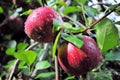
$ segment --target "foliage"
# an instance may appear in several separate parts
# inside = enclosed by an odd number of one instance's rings
[[[117,1],[113,0],[114,4],[109,4],[109,2],[103,2],[106,0],[100,1],[102,0],[94,0],[98,2],[96,3],[95,4],[93,0],[67,0],[67,2],[62,2],[65,0],[46,0],[47,6],[48,6],[56,10],[62,17],[65,23],[61,24],[56,20],[53,21],[54,26],[53,31],[59,31],[55,40],[53,43],[48,43],[48,45],[45,44],[47,43],[41,43],[34,45],[35,41],[27,37],[24,31],[24,23],[27,17],[35,8],[43,6],[45,2],[43,3],[44,0],[1,0],[0,3],[0,57],[0,80],[3,80],[8,79],[12,71],[14,72],[13,77],[13,79],[11,80],[19,80],[17,79],[26,80],[32,79],[35,80],[55,80],[56,73],[55,72],[56,68],[54,59],[56,58],[57,49],[62,42],[67,41],[71,42],[79,48],[83,45],[83,41],[82,36],[84,35],[88,35],[94,38],[96,41],[100,49],[101,53],[104,57],[102,62],[93,70],[87,75],[86,80],[120,80],[120,69],[119,71],[120,63],[120,15],[119,7],[114,10],[114,13],[110,14],[106,17],[100,21],[101,15],[103,16],[113,9],[118,5]],[[71,75],[65,72],[60,69],[60,80],[75,80],[79,78],[81,78],[81,76],[82,75],[78,76]],[[18,17],[22,19],[18,21],[16,25],[16,20],[13,21],[15,22],[11,22],[10,17],[16,18]],[[99,22],[91,27],[88,27],[95,22],[97,21]],[[17,62],[17,67],[15,64],[17,59],[20,62]],[[18,25],[19,22],[22,26]],[[16,67],[14,71],[13,70],[14,67]],[[32,45],[31,49],[29,47]],[[112,65],[110,66],[108,68],[108,65]]]

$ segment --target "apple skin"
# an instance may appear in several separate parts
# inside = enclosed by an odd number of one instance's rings
[[[80,49],[76,47],[76,46],[71,43],[67,42],[62,44],[58,49],[58,61],[63,70],[71,74],[76,75],[80,75],[85,74],[90,71],[98,65],[100,61],[101,63],[102,59],[102,56],[100,55],[100,51],[97,45],[94,40],[90,37],[86,36],[83,37],[84,42],[83,46]]]
[[[63,21],[61,17],[56,11],[49,7],[40,7],[36,9],[28,16],[28,17],[25,23],[25,32],[28,36],[29,37],[36,41],[40,42],[44,42],[45,43],[54,41],[55,35],[56,37],[56,32],[54,32],[52,31],[53,25],[53,19],[57,19],[60,23],[63,23]]]

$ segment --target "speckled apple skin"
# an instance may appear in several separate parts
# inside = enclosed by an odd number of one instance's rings
[[[59,47],[58,52],[58,59],[59,63],[63,70],[71,74],[75,75],[79,75],[84,74],[90,71],[98,65],[98,63],[102,60],[102,56],[100,55],[100,51],[96,43],[91,37],[85,36],[83,38],[84,42],[83,47],[82,45],[81,49],[77,48],[76,46],[71,43],[67,42],[68,43],[64,43]]]
[[[51,42],[54,40],[56,34],[57,33],[52,31],[53,25],[53,19],[57,19],[60,23],[63,23],[61,16],[54,10],[52,8],[48,7],[40,7],[36,9],[30,14],[25,22],[25,32],[28,36],[29,37],[36,41],[41,42],[46,42],[44,43]]]

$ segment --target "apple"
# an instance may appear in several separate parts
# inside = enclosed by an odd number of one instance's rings
[[[85,74],[90,71],[98,65],[100,61],[101,63],[102,59],[102,56],[100,55],[100,51],[96,43],[91,37],[84,35],[83,39],[84,41],[84,43],[80,49],[73,44],[69,42],[66,42],[61,45],[60,46],[58,49],[58,59],[59,63],[63,70],[71,74],[76,75],[80,75]]]
[[[16,16],[18,17],[10,16],[8,20],[8,25],[12,31],[16,32],[23,31],[24,26],[24,22],[22,18],[23,17]]]
[[[56,11],[49,7],[43,6],[44,7],[40,7],[36,9],[30,14],[25,22],[25,32],[28,36],[29,37],[36,41],[40,42],[44,42],[45,43],[54,41],[56,34],[57,33],[52,31],[53,27],[53,19],[55,19],[59,21],[61,23],[63,23],[63,21],[61,17]]]

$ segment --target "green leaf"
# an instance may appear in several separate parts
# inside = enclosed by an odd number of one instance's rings
[[[9,55],[14,55],[14,53],[16,49],[17,48],[9,48],[6,50],[6,54]]]
[[[36,67],[37,70],[45,69],[50,67],[52,65],[47,61],[39,61],[41,62],[37,62]]]
[[[30,0],[26,0],[27,3],[30,3],[32,1]]]
[[[0,13],[3,13],[3,9],[0,5]]]
[[[118,21],[113,24],[116,24],[120,25],[120,21]]]
[[[112,61],[120,61],[120,52],[110,52],[109,54],[108,52],[105,56],[105,60]]]
[[[74,80],[75,78],[75,76],[70,76],[65,79],[66,80]]]
[[[58,4],[62,6],[66,6],[66,3],[60,0],[56,1],[58,2],[55,2],[56,6]]]
[[[64,33],[60,36],[62,36],[62,38],[69,42],[73,43],[75,45],[79,48],[81,48],[82,44],[83,46],[83,41],[76,36],[74,35],[69,35]]]
[[[25,66],[25,67],[21,69],[21,72],[26,75],[29,76],[31,75],[30,70],[31,69],[27,66]]]
[[[30,9],[20,14],[20,16],[26,15],[30,15],[28,14],[32,13],[33,10]]]
[[[17,11],[18,13],[22,11],[23,9],[24,8],[20,7],[16,9],[16,13]]]
[[[29,45],[26,43],[20,43],[17,45],[17,49],[18,51],[20,50],[23,51],[21,50],[25,50],[25,48]]]
[[[24,52],[16,52],[15,54],[14,52],[14,57],[15,57],[20,60],[25,61],[27,64],[27,59],[25,55],[24,56]]]
[[[52,32],[58,31],[63,27],[61,25],[63,24],[59,23],[61,22],[56,19],[53,19],[53,23],[54,27],[53,26]]]
[[[61,26],[63,26],[65,32],[73,33],[82,31],[84,29],[81,27],[71,27],[73,26],[69,23],[65,23]]]
[[[25,61],[20,61],[18,67],[20,69],[27,68],[27,66],[25,66]]]
[[[31,50],[27,51],[24,52],[24,53],[26,57],[27,61],[27,63],[31,65],[35,60],[37,56],[37,53]]]
[[[25,61],[26,63],[30,65],[35,61],[37,54],[37,53],[31,50],[27,50],[29,51],[24,51],[16,53],[14,55],[17,59]]]
[[[85,4],[87,0],[78,0],[83,4]]]
[[[14,65],[15,61],[16,60],[11,60],[6,64],[8,65],[2,66],[6,69],[7,69]]]
[[[111,74],[107,72],[91,72],[90,77],[91,75],[90,80],[113,80]]]
[[[55,76],[55,72],[46,72],[44,73],[40,73],[40,74],[35,77],[37,78],[46,78],[50,77]]]
[[[76,12],[80,12],[81,11],[81,7],[71,6],[67,7],[66,7],[63,13],[66,14]]]
[[[17,44],[18,43],[14,40],[13,40],[9,41],[9,42],[7,46],[9,48],[15,48]]]
[[[114,24],[112,23],[113,22],[108,19],[105,19],[100,22],[95,26],[96,28],[96,35],[98,44],[101,50],[101,52],[105,52],[110,49],[116,46],[118,42],[119,34],[118,36],[118,31]]]
[[[94,17],[95,17],[98,12],[96,9],[89,6],[85,6],[85,9],[86,13],[88,16],[93,18]]]

